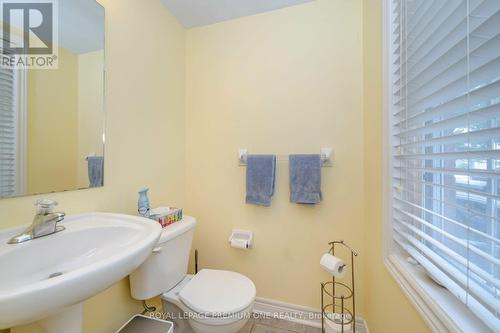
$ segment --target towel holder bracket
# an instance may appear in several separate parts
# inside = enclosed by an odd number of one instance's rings
[[[84,158],[87,162],[90,157],[95,157],[98,155],[95,153],[90,153],[90,154],[85,156]]]
[[[321,148],[320,152],[321,162],[321,166],[324,167],[332,167],[333,165],[333,149],[331,148]],[[248,149],[239,149],[238,156],[239,165],[242,166],[246,166],[247,164]],[[277,160],[280,162],[288,162],[288,159],[289,155],[277,155]]]
[[[238,160],[239,158],[239,165],[241,166],[245,166],[247,165],[247,161],[248,151],[247,149],[239,149]]]

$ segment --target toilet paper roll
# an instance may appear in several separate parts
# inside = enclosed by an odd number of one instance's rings
[[[325,270],[331,274],[336,278],[342,278],[344,277],[346,272],[345,268],[346,266],[345,262],[341,259],[333,256],[332,255],[327,253],[323,255],[320,261],[320,264],[324,270]]]
[[[247,249],[248,247],[248,241],[239,239],[232,239],[230,243],[231,245],[231,247],[241,249]]]

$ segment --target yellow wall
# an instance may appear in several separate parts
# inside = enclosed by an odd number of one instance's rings
[[[76,188],[77,178],[78,120],[78,56],[65,49],[59,48],[59,67],[58,71],[46,70],[29,70],[28,75],[27,93],[28,97],[28,122],[27,129],[28,133],[27,170],[28,175],[27,188],[28,193],[42,193]]]
[[[185,202],[183,193],[185,168],[184,157],[184,95],[185,31],[159,1],[113,0],[101,0],[106,9],[106,57],[107,65],[106,98],[107,130],[105,171],[107,180],[103,188],[47,195],[42,196],[58,200],[60,209],[70,214],[92,211],[108,211],[135,214],[137,199],[136,190],[145,185],[151,186],[152,205],[168,204],[183,206]],[[124,280],[105,292],[85,302],[85,333],[113,333],[123,322],[140,309],[140,303],[131,300],[128,283]],[[35,197],[0,200],[0,219],[2,228],[31,222],[34,213],[33,204]]]
[[[78,55],[62,48],[59,51],[59,67],[58,71],[46,70],[29,70],[28,75],[28,180],[27,193],[43,193],[89,187],[86,156],[93,153],[102,156],[103,152],[102,135],[104,122],[103,115],[104,51],[96,51]]]
[[[200,249],[200,266],[233,270],[246,274],[256,283],[258,296],[302,305],[319,307],[318,284],[329,277],[319,268],[319,259],[328,249],[328,241],[341,238],[362,252],[358,264],[359,308],[364,314],[363,279],[364,246],[363,183],[363,106],[362,1],[320,0],[311,3],[195,29],[189,30],[187,40],[187,211],[199,219],[193,247]],[[288,163],[278,163],[276,193],[270,208],[245,205],[245,168],[238,166],[237,148],[248,148],[251,153],[319,153],[321,147],[333,147],[335,151],[335,166],[322,171],[324,201],[315,207],[289,204]],[[247,252],[230,248],[227,241],[233,227],[255,231],[255,248]]]
[[[358,270],[358,303],[361,315],[367,319],[371,332],[429,332],[427,327],[384,267],[382,258],[381,101],[381,0],[348,1],[338,0],[319,0],[312,3],[187,31],[187,195],[188,211],[199,219],[194,247],[200,249],[200,266],[222,268],[239,271],[251,277],[257,285],[258,296],[304,305],[318,307],[318,283],[328,277],[319,269],[317,261],[330,239],[344,239],[360,250]],[[236,153],[239,148],[246,148],[255,153],[317,152],[320,147],[335,148],[335,167],[323,170],[324,203],[316,207],[302,207],[288,203],[288,164],[278,164],[277,192],[269,209],[244,205],[245,169],[237,166]],[[256,234],[255,250],[243,252],[227,248],[226,239],[234,227],[252,229]]]
[[[372,333],[429,332],[427,327],[385,269],[382,262],[381,159],[381,65],[380,0],[324,0],[188,31],[186,55],[184,47],[186,33],[158,1],[102,0],[107,16],[107,109],[106,179],[105,188],[49,195],[60,202],[60,208],[70,214],[89,211],[135,212],[137,187],[151,185],[152,205],[169,204],[184,206],[187,212],[199,218],[194,247],[200,249],[200,266],[236,270],[248,275],[256,282],[259,296],[310,306],[318,307],[318,282],[327,278],[317,264],[330,239],[344,239],[359,250],[358,293],[361,315],[366,318]],[[237,166],[237,148],[248,148],[251,152],[268,153],[318,152],[320,147],[335,148],[335,167],[323,170],[324,202],[314,208],[288,204],[288,164],[279,163],[276,195],[270,209],[244,205],[245,169]],[[85,333],[112,332],[133,313],[139,309],[139,304],[130,300],[128,284],[125,280],[86,302]],[[31,205],[35,197],[0,200],[0,219],[4,227],[30,222],[33,212]],[[228,248],[227,238],[233,226],[256,231],[255,250],[243,252]]]
[[[364,143],[365,163],[364,167],[365,185],[365,228],[363,232],[365,236],[365,249],[364,254],[366,258],[365,292],[361,297],[365,297],[366,317],[371,333],[420,333],[431,332],[384,266],[382,251],[383,228],[382,211],[382,60],[382,0],[363,0],[364,44]]]
[[[99,156],[103,156],[103,140],[102,136],[104,123],[103,114],[104,77],[103,73],[104,69],[104,52],[99,50],[78,55],[78,142],[77,163],[78,167],[77,184],[77,188],[85,188],[89,186],[88,171],[88,164],[84,157],[91,154],[95,154]]]

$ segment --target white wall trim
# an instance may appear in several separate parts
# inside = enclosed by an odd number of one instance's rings
[[[257,298],[255,302],[254,313],[266,315],[277,318],[284,318],[290,321],[312,327],[321,327],[321,313],[319,309],[293,304],[283,302],[264,298]],[[366,322],[362,317],[356,316],[356,333],[370,333]]]
[[[402,269],[395,259],[388,257],[384,262],[386,267],[399,286],[400,286],[405,295],[409,298],[411,302],[432,331],[436,333],[446,333],[450,332],[447,328],[448,326],[441,321],[442,317],[437,314],[440,313],[429,307],[428,302],[430,300],[425,301],[426,293],[414,283],[413,284],[410,278],[409,273]]]
[[[385,265],[393,277],[427,324],[433,332],[440,333],[462,332],[465,333],[480,333],[493,332],[483,322],[448,290],[438,285],[429,278],[425,270],[419,265],[410,264],[406,259],[400,255],[394,254],[385,259]]]

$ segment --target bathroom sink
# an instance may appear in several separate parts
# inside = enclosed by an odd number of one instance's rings
[[[66,308],[74,306],[104,290],[128,275],[144,262],[151,253],[161,234],[161,226],[153,221],[132,216],[102,213],[90,213],[66,218],[60,225],[65,227],[64,231],[16,245],[7,244],[9,239],[24,229],[24,227],[7,230],[0,230],[0,329],[8,328],[35,322],[51,316],[55,316]]]

